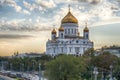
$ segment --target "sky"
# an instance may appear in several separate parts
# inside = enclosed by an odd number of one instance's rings
[[[81,37],[83,34],[83,30],[85,26],[85,22],[87,22],[90,30],[90,38],[94,43],[94,48],[96,49],[106,45],[108,46],[113,45],[120,45],[120,0],[0,0],[0,56],[6,56],[13,55],[13,53],[18,51],[20,53],[31,52],[35,52],[40,53],[45,52],[46,41],[51,38],[51,30],[54,28],[58,29],[59,28],[61,23],[61,19],[67,14],[68,10],[68,6],[70,3],[71,7],[71,13],[78,19],[79,23],[79,29]]]

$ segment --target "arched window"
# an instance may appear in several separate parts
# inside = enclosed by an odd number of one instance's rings
[[[63,33],[61,33],[61,38],[63,38]]]
[[[54,36],[54,40],[56,38],[55,34]]]
[[[71,52],[72,51],[72,47],[69,47],[69,51]]]
[[[76,29],[74,29],[74,34],[76,34]]]
[[[75,30],[75,35],[76,33],[76,28]]]
[[[70,34],[70,29],[68,29],[68,34]]]
[[[65,34],[67,34],[67,30],[65,28]]]
[[[61,47],[61,51],[63,54],[63,47]]]
[[[53,48],[54,54],[55,52],[55,48]]]
[[[72,35],[73,33],[73,28],[72,30]]]
[[[86,38],[88,38],[88,34],[86,34]]]

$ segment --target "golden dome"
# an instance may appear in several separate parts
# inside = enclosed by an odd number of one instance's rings
[[[64,28],[61,26],[59,29],[59,31],[64,31]]]
[[[85,27],[84,30],[84,32],[89,32],[89,31],[88,27]]]
[[[67,15],[63,18],[61,22],[64,23],[78,23],[78,20],[74,17],[70,11],[69,11]]]
[[[56,34],[56,30],[54,28],[52,31],[52,34]]]
[[[85,24],[86,27],[84,28],[84,32],[89,32],[89,30],[87,26],[87,22],[85,23],[86,25]]]
[[[80,35],[79,31],[78,34],[79,35]]]

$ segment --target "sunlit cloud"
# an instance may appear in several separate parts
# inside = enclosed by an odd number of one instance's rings
[[[3,24],[4,21],[4,24],[5,25],[0,25],[2,29],[3,30],[7,30],[8,27],[8,29],[9,30],[16,30],[21,31],[23,28],[23,31],[28,29],[28,31],[37,30],[41,30],[40,27],[47,29],[48,29],[48,25],[47,27],[48,24],[50,28],[51,27],[54,25],[55,25],[59,27],[61,22],[60,22],[63,17],[67,14],[68,10],[68,4],[71,4],[71,12],[76,16],[79,21],[79,23],[82,27],[84,24],[84,22],[88,21],[91,24],[93,24],[97,22],[111,21],[111,19],[113,19],[114,18],[114,21],[111,23],[118,23],[118,21],[114,17],[118,17],[120,16],[119,11],[120,13],[120,4],[119,0],[113,0],[115,1],[109,0],[65,0],[67,1],[59,0],[35,0],[34,2],[28,1],[22,1],[20,2],[24,5],[21,5],[14,0],[2,0],[1,2],[0,0],[0,5],[4,7],[5,7],[5,5],[12,7],[15,9],[16,13],[14,13],[15,14],[19,16],[23,16],[21,18],[22,20],[24,15],[24,19],[28,20],[29,21],[15,23],[16,22],[11,23],[9,23],[11,25],[9,28],[7,25],[10,20],[8,21],[0,20],[0,24],[1,23]],[[31,23],[29,20],[29,18],[33,21]],[[17,28],[14,28],[14,26],[17,26]],[[8,17],[6,16],[0,16],[3,17]],[[3,28],[2,26],[6,26],[6,27]],[[13,19],[11,18],[11,20],[15,20]],[[4,12],[0,13],[3,14]],[[18,13],[19,11],[19,14],[16,14]],[[13,25],[13,29],[12,27]]]
[[[47,31],[51,30],[51,27],[44,25],[43,25],[38,22],[39,23],[35,23],[31,22],[31,19],[27,20],[23,19],[19,20],[20,19],[16,19],[11,21],[6,21],[4,20],[0,21],[0,31]]]
[[[116,17],[112,17],[114,18],[104,20],[99,22],[97,22],[91,25],[91,27],[101,26],[104,25],[113,24],[120,23],[120,18]]]
[[[26,35],[14,34],[0,34],[0,39],[23,39],[33,37],[32,35]]]
[[[36,3],[42,7],[45,8],[52,8],[56,6],[56,5],[53,0],[36,0]]]
[[[31,13],[29,11],[25,10],[23,10],[23,13],[26,14],[30,15]]]
[[[35,4],[31,4],[25,1],[23,1],[24,6],[31,11],[33,11],[36,7],[37,9],[37,5]]]

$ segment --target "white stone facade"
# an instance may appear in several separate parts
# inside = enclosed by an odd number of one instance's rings
[[[93,41],[92,43],[89,39],[89,31],[87,27],[87,24],[83,32],[83,36],[79,36],[78,27],[78,23],[74,23],[73,21],[73,23],[68,21],[69,22],[65,22],[65,23],[62,21],[60,22],[63,22],[63,23],[61,23],[61,26],[60,28],[63,28],[62,30],[60,29],[58,30],[58,36],[57,38],[57,33],[55,32],[55,28],[53,31],[51,35],[51,40],[48,40],[46,43],[46,54],[53,56],[55,56],[59,54],[64,54],[79,55],[83,55],[85,51],[91,48],[93,48]],[[74,18],[70,18],[72,22],[72,20]],[[70,16],[71,14],[70,12],[70,14],[68,13]]]

